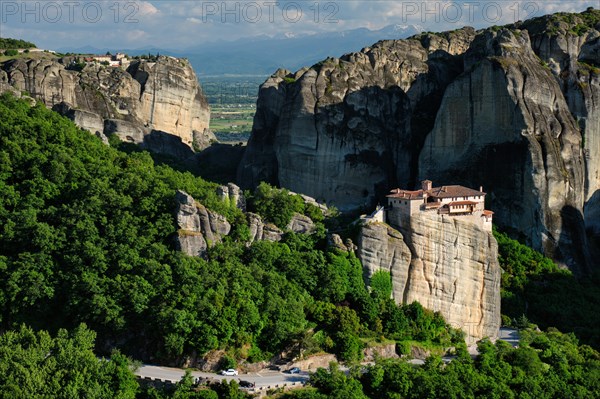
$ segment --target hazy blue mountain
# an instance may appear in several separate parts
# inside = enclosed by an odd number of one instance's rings
[[[279,37],[271,37],[265,36],[245,38],[228,42],[224,41],[200,44],[187,50],[187,56],[199,75],[240,74],[248,74],[269,75],[279,68],[286,68],[290,70],[295,70],[305,66],[309,66],[329,56],[339,56],[350,51],[358,51],[362,48],[383,39],[396,39],[409,37],[422,31],[420,27],[412,25],[391,25],[379,30],[370,30],[366,28],[361,28],[338,32],[332,32],[307,35],[284,34]]]
[[[300,35],[289,33],[276,37],[261,35],[230,41],[223,40],[199,44],[184,50],[171,50],[152,47],[136,49],[101,49],[88,46],[80,48],[62,48],[57,50],[64,52],[101,53],[121,51],[134,55],[157,53],[188,58],[199,76],[232,74],[245,75],[269,75],[277,69],[283,67],[292,70],[311,65],[329,56],[339,56],[345,53],[359,50],[380,40],[405,38],[423,31],[421,27],[413,25],[391,25],[378,30],[363,28],[342,31]]]

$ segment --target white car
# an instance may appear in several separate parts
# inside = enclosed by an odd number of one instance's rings
[[[227,376],[236,376],[238,375],[238,371],[234,369],[233,369],[222,370],[221,374]]]

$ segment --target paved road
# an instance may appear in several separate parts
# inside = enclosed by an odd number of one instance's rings
[[[256,388],[264,388],[280,386],[287,384],[288,386],[301,384],[308,380],[309,376],[305,371],[298,374],[290,374],[274,371],[268,371],[257,373],[246,373],[235,376],[224,376],[214,373],[210,373],[194,371],[192,374],[195,378],[205,379],[228,380],[234,379],[238,381],[243,380],[254,383]],[[163,381],[178,382],[185,375],[185,370],[181,369],[149,365],[143,365],[134,373],[143,378],[159,379]],[[514,347],[518,346],[519,336],[518,330],[506,328],[501,328],[499,332],[498,338],[509,343]],[[421,365],[424,364],[424,360],[414,359],[410,363]],[[453,357],[446,357],[442,359],[446,362],[451,361]],[[473,356],[478,354],[475,347]]]
[[[284,384],[291,385],[298,385],[308,380],[309,376],[307,372],[302,372],[299,374],[290,374],[274,371],[270,371],[258,373],[242,373],[237,376],[224,376],[212,373],[193,371],[192,374],[194,378],[224,380],[229,380],[233,379],[238,381],[243,380],[256,384],[256,388],[265,387],[273,387]],[[154,380],[157,379],[164,381],[179,382],[185,373],[185,370],[176,368],[148,365],[144,364],[134,373],[143,378],[147,377]]]
[[[498,339],[505,341],[512,345],[513,347],[517,347],[519,342],[520,336],[518,330],[515,329],[502,327],[499,331]]]

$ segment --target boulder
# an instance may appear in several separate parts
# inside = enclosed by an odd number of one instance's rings
[[[183,191],[178,190],[176,194],[177,211],[176,215],[178,230],[176,241],[178,249],[190,256],[204,256],[208,248],[221,241],[223,237],[230,233],[231,227],[225,217],[207,209],[201,204],[195,201],[192,196]]]

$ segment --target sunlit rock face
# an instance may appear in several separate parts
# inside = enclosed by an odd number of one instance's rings
[[[126,70],[119,67],[111,67],[89,63],[80,71],[69,69],[70,58],[51,60],[18,59],[9,61],[1,65],[0,78],[0,91],[12,91],[20,95],[25,93],[70,118],[82,128],[105,135],[115,135],[124,141],[145,145],[147,148],[172,155],[189,156],[192,148],[203,149],[216,139],[209,130],[210,110],[194,71],[186,60],[160,56],[154,63],[144,60],[134,60]],[[164,138],[157,140],[160,135],[172,136],[172,139]],[[151,140],[145,140],[150,134],[154,135]]]
[[[449,324],[464,331],[469,341],[497,335],[500,324],[500,287],[501,271],[498,261],[497,243],[492,234],[476,224],[448,216],[430,215],[414,215],[406,225],[395,229],[383,223],[370,223],[363,226],[360,234],[358,255],[369,276],[380,270],[389,272],[392,279],[392,296],[397,303],[411,303],[418,300],[425,308],[440,312]]]

